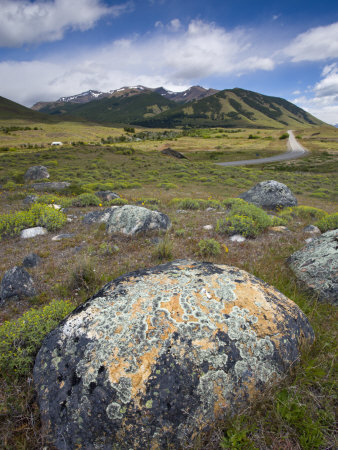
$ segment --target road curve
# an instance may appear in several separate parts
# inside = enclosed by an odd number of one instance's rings
[[[288,151],[284,153],[274,156],[265,158],[261,158],[250,160],[245,160],[226,162],[216,163],[217,165],[224,166],[239,166],[259,164],[277,162],[288,160],[296,159],[305,156],[308,152],[296,139],[294,135],[292,130],[288,130],[289,138],[288,137],[287,147]]]

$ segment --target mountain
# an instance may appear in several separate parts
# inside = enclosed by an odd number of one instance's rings
[[[300,125],[320,125],[324,123],[287,100],[277,97],[268,96],[239,88],[220,91],[213,95],[181,105],[177,105],[169,110],[150,118],[137,120],[134,124],[149,127],[173,127],[177,126],[210,127],[218,126],[227,127],[237,127],[256,128],[267,127],[276,128],[295,127]]]
[[[28,108],[10,100],[0,96],[0,120],[8,120],[21,119],[30,121],[41,122],[53,122],[56,120],[49,115],[34,111],[32,109]]]
[[[193,86],[182,92],[175,92],[167,90],[163,87],[155,88],[150,88],[140,85],[135,86],[127,86],[107,92],[103,92],[94,90],[90,90],[76,95],[65,97],[61,97],[57,100],[53,102],[38,102],[33,105],[31,109],[38,111],[43,111],[50,113],[68,103],[75,104],[81,104],[88,103],[94,100],[99,100],[105,98],[113,98],[127,97],[135,95],[154,92],[159,94],[165,98],[177,102],[186,103],[190,101],[200,99],[214,94],[220,91],[213,89],[206,89],[200,86]],[[66,107],[65,112],[68,111]]]

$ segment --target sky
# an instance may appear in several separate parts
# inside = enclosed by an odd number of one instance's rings
[[[61,97],[80,93],[92,89],[105,92],[125,86],[143,85],[152,88],[161,86],[174,91],[182,91],[193,85],[219,89],[230,89],[237,87],[287,99],[328,123],[338,124],[338,0],[277,0],[128,0],[124,1],[98,0],[0,0],[0,95],[29,107],[38,101],[54,101]]]

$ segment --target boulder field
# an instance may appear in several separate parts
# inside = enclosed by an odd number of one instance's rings
[[[34,379],[41,411],[43,430],[58,449],[86,448],[105,449],[118,447],[123,449],[166,448],[170,442],[176,449],[223,416],[238,412],[272,383],[278,381],[299,358],[301,346],[313,343],[314,335],[307,319],[298,306],[275,289],[245,271],[229,266],[182,260],[127,274],[105,285],[100,291],[72,313],[46,337],[36,359],[34,370]]]

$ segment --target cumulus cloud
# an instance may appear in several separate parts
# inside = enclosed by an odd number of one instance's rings
[[[93,27],[98,20],[105,16],[116,17],[132,9],[134,4],[131,1],[118,5],[108,7],[99,0],[50,0],[46,1],[42,0],[37,0],[33,2],[26,0],[0,0],[1,13],[0,16],[0,47],[13,47],[20,46],[27,43],[38,43],[48,41],[61,40],[67,30],[79,30],[84,31]]]
[[[330,25],[313,28],[299,35],[284,49],[284,54],[289,57],[290,57],[293,62],[310,61],[319,61],[338,57],[338,22],[337,22]]]
[[[117,40],[104,47],[71,56],[66,60],[55,55],[48,60],[17,63],[0,63],[0,77],[2,81],[2,95],[30,106],[36,100],[52,100],[64,95],[71,95],[91,88],[106,91],[126,85],[142,84],[152,87],[163,85],[171,90],[182,90],[208,76],[238,75],[258,70],[272,70],[275,62],[269,57],[260,54],[258,46],[252,47],[253,38],[247,30],[239,29],[229,32],[214,24],[194,19],[185,29],[178,20],[170,25],[179,28],[175,33],[169,31],[167,27],[157,28],[153,33],[126,39]],[[34,80],[40,79],[39,84]]]
[[[322,72],[322,78],[319,82],[315,84],[312,90],[312,97],[302,96],[294,99],[293,102],[305,109],[317,117],[326,122],[333,124],[338,123],[338,65],[336,63],[325,66]]]

